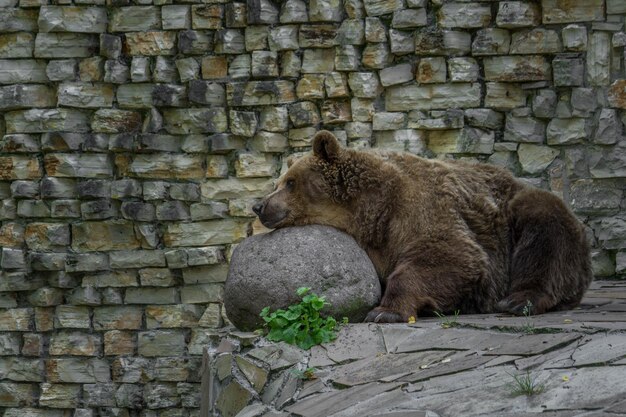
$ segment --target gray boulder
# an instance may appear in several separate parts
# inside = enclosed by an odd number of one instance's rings
[[[295,291],[300,287],[311,287],[313,293],[325,297],[330,304],[322,312],[339,320],[345,316],[352,322],[362,322],[368,311],[377,305],[381,295],[381,287],[374,267],[367,255],[349,235],[328,226],[313,225],[280,229],[267,234],[253,236],[239,244],[233,254],[225,287],[224,303],[227,316],[236,327],[242,330],[255,330],[264,324],[258,313],[267,305],[274,311],[279,308],[285,308],[300,301]]]

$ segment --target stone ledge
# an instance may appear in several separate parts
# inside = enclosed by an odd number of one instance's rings
[[[463,315],[456,317],[418,319],[415,324],[355,324],[343,326],[334,342],[305,351],[284,343],[271,343],[257,334],[225,329],[213,339],[213,346],[204,349],[201,416],[235,416],[239,417],[274,416],[422,416],[497,415],[501,416],[532,415],[548,412],[555,416],[580,415],[590,408],[618,413],[624,411],[626,390],[622,380],[626,367],[626,283],[617,281],[595,281],[579,309],[528,317],[514,317],[499,315]],[[532,396],[514,395],[516,387],[514,376],[526,376],[528,371],[539,392]]]

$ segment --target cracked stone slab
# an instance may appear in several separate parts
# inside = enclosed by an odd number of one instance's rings
[[[323,393],[318,395],[310,396],[295,404],[284,409],[288,412],[304,417],[330,416],[343,410],[359,402],[375,396],[381,393],[393,390],[401,386],[401,383],[373,383],[362,385],[343,390]]]
[[[488,356],[480,356],[475,354],[469,355],[459,354],[448,357],[437,363],[435,363],[431,366],[427,366],[406,376],[401,377],[398,381],[416,382],[423,381],[435,377],[454,374],[478,367],[490,361],[492,358]]]
[[[379,325],[370,325],[364,326],[350,326],[341,328],[335,341],[324,345],[329,359],[337,363],[343,363],[351,360],[355,360],[377,355],[379,353],[385,353],[385,347],[384,342]]]
[[[489,351],[514,340],[519,336],[514,334],[486,332],[478,332],[473,330],[461,329],[417,329],[408,327],[387,327],[383,328],[383,334],[388,352],[401,353],[420,351],[435,349],[458,350],[474,350],[472,351],[484,350]]]
[[[626,356],[626,335],[622,334],[615,334],[604,337],[600,337],[588,338],[589,341],[585,340],[585,343],[578,347],[572,356],[575,367],[579,367],[593,365],[598,365],[608,363]]]
[[[527,356],[539,354],[552,350],[560,346],[569,344],[581,337],[579,334],[564,333],[558,334],[539,334],[518,336],[516,339],[511,340],[497,348],[486,353],[488,355],[518,355]]]
[[[412,372],[412,371],[421,367],[427,367],[443,360],[450,355],[450,351],[425,351],[427,352],[388,354],[366,358],[361,360],[337,367],[329,374],[329,379],[340,385],[349,386],[359,385],[391,377],[395,379]]]
[[[286,343],[282,342],[278,343],[253,349],[248,354],[248,355],[265,363],[268,365],[271,371],[281,370],[291,366],[299,362],[303,359],[305,353],[304,351]]]

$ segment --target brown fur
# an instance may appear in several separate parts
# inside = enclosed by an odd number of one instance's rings
[[[531,188],[516,180],[505,170],[488,165],[429,160],[406,154],[381,155],[342,148],[330,132],[321,131],[313,139],[313,153],[294,162],[278,183],[276,190],[254,208],[261,220],[269,228],[311,224],[329,225],[347,232],[367,251],[379,274],[384,291],[380,306],[371,311],[366,320],[381,322],[406,321],[410,316],[433,311],[450,312],[458,309],[465,313],[485,313],[499,311],[521,314],[528,302],[532,303],[532,314],[574,307],[579,303],[592,278],[589,249],[582,226],[559,198],[546,191]]]

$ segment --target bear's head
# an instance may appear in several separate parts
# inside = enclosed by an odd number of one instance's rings
[[[346,223],[351,215],[349,205],[346,178],[342,173],[349,151],[342,148],[335,136],[327,131],[319,131],[313,139],[313,148],[312,153],[296,160],[288,160],[288,171],[280,178],[274,191],[253,207],[263,225],[269,228],[277,228],[310,224],[319,224],[333,226],[340,229],[346,229]]]

